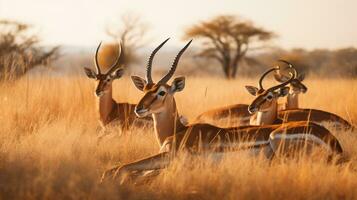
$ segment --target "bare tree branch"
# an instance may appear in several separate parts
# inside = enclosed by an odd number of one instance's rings
[[[126,14],[121,17],[121,26],[119,29],[111,28],[107,28],[106,33],[111,37],[117,40],[119,39],[121,41],[122,49],[123,50],[122,55],[121,64],[127,66],[134,63],[138,62],[139,60],[136,53],[139,49],[144,47],[147,42],[145,39],[148,31],[148,27],[146,23],[142,22],[141,18],[139,16],[131,14]]]
[[[41,64],[48,65],[48,63],[56,59],[59,51],[59,47],[50,48],[46,50],[42,47],[38,46],[39,42],[39,38],[35,35],[30,35],[29,32],[32,26],[14,21],[0,20],[0,80],[6,80],[11,79],[19,77],[23,75],[29,70]]]

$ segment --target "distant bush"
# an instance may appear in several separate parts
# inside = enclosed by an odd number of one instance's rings
[[[313,74],[325,77],[357,77],[357,48],[347,48],[332,50],[323,49],[313,50],[309,51],[304,49],[294,49],[289,51],[283,50],[275,50],[256,57],[262,63],[266,63],[264,64],[270,66],[278,59],[284,59],[289,61],[293,63],[296,68],[301,72],[309,74]]]
[[[19,22],[4,20],[0,20],[0,80],[6,80],[15,79],[23,75],[31,69],[39,65],[48,65],[48,63],[56,58],[58,54],[58,47],[49,48],[39,47],[39,39],[36,35],[31,32],[32,31],[31,26]]]
[[[275,62],[279,59],[284,59],[292,63],[296,67],[299,72],[320,77],[357,77],[357,49],[352,47],[348,48],[345,48],[333,50],[321,49],[314,50],[296,49],[289,50],[279,49],[272,49],[256,54],[249,55],[249,59],[245,59],[241,62],[241,66],[238,71],[239,76],[257,77],[266,69],[277,64],[283,64]],[[225,75],[214,68],[220,63],[205,59],[190,59],[192,60],[185,63],[194,63],[194,65],[186,64],[188,66],[182,66],[181,71],[191,71],[187,75],[198,74],[206,74],[210,76],[222,76]],[[182,68],[187,68],[186,70]]]

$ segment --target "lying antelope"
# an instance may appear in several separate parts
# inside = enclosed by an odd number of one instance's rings
[[[256,123],[256,117],[258,116],[251,114],[248,110],[248,104],[233,104],[235,105],[231,105],[224,107],[215,109],[207,111],[201,114],[197,117],[196,122],[205,122],[209,121],[210,122],[225,119],[229,119],[228,122],[228,126],[235,126],[236,124],[241,125],[255,125]],[[259,85],[262,89],[262,82],[265,76],[271,72],[269,69],[267,72],[263,73],[259,80]],[[245,86],[248,91],[250,93],[256,89],[256,87],[252,86]],[[264,124],[268,124],[270,123],[266,123]]]
[[[206,152],[213,155],[236,151],[242,148],[254,148],[262,150],[269,159],[279,150],[284,151],[288,151],[288,147],[307,145],[316,145],[321,147],[332,153],[341,153],[342,149],[337,139],[325,128],[313,123],[305,122],[298,122],[281,125],[255,126],[248,126],[228,128],[221,128],[207,124],[195,124],[187,126],[183,125],[178,119],[178,113],[174,97],[174,94],[183,90],[185,85],[185,77],[178,77],[174,79],[171,85],[166,84],[173,75],[175,71],[181,56],[191,43],[191,40],[177,55],[168,73],[158,82],[154,83],[151,76],[151,67],[147,68],[146,80],[136,76],[132,76],[132,80],[137,88],[145,93],[135,109],[136,114],[140,117],[152,116],[154,120],[155,133],[160,147],[159,153],[155,155],[124,165],[115,167],[106,171],[102,177],[102,181],[108,177],[115,178],[129,172],[147,170],[152,170],[164,168],[168,165],[178,150],[185,150],[192,153]],[[153,51],[150,58],[168,41],[166,40]],[[289,83],[284,83],[274,88],[274,92]],[[283,142],[287,148],[282,149]]]
[[[332,113],[315,109],[299,109],[298,100],[298,94],[307,92],[307,87],[302,82],[304,76],[297,74],[296,70],[291,63],[283,60],[278,60],[288,64],[294,73],[294,79],[289,84],[286,103],[285,110],[280,110],[277,103],[271,104],[271,109],[279,110],[278,115],[278,118],[283,120],[278,120],[266,118],[259,122],[257,120],[257,116],[248,112],[248,105],[244,104],[237,104],[204,112],[198,116],[196,122],[210,122],[224,119],[228,119],[228,126],[236,125],[237,121],[239,125],[249,125],[270,124],[294,121],[311,121],[320,124],[324,124],[324,122],[331,122],[338,128],[352,129],[352,125],[342,118]],[[245,86],[249,93],[255,95],[256,91],[262,89],[262,79],[270,72],[265,72],[259,80],[260,89],[253,86]],[[286,81],[290,78],[280,74],[280,68],[276,68],[274,76],[280,83]]]
[[[290,84],[289,92],[286,98],[286,103],[285,110],[281,111],[278,116],[280,118],[285,122],[292,121],[311,121],[318,124],[324,124],[325,122],[330,123],[339,129],[343,128],[344,129],[351,129],[354,127],[350,123],[341,117],[335,114],[328,112],[320,110],[314,109],[303,109],[299,107],[299,101],[298,97],[300,93],[304,93],[307,91],[307,87],[302,83],[304,76],[302,75],[298,75],[296,70],[291,63],[283,60],[279,60],[289,65],[289,68],[293,70],[295,77],[296,77]],[[284,76],[278,69],[274,75],[274,76],[277,81],[282,82],[286,81],[290,77]]]
[[[101,46],[101,42],[97,47],[94,59],[95,63],[96,72],[88,68],[84,68],[86,75],[90,78],[96,80],[96,87],[95,91],[101,124],[103,127],[114,121],[118,121],[122,129],[126,130],[136,121],[146,122],[150,122],[152,118],[148,117],[143,119],[138,119],[134,111],[136,105],[127,103],[118,103],[113,99],[112,94],[112,84],[113,80],[121,78],[123,74],[124,70],[119,64],[120,60],[121,50],[121,46],[119,43],[119,51],[116,60],[109,69],[106,73],[102,73],[99,65],[98,58],[98,53]]]

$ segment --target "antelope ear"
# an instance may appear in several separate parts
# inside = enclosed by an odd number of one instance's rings
[[[284,88],[280,88],[278,91],[278,95],[279,97],[283,97],[287,95],[289,92],[290,88],[288,87],[282,87]]]
[[[297,78],[300,82],[304,80],[305,78],[305,74],[304,73],[300,73]]]
[[[113,72],[110,74],[111,78],[113,79],[117,79],[121,78],[124,73],[124,69],[123,68],[119,68],[117,69]]]
[[[245,86],[245,87],[250,94],[254,96],[256,96],[259,89],[257,87],[251,86]]]
[[[146,80],[140,77],[136,76],[131,76],[131,78],[133,82],[137,89],[141,90],[142,92],[145,86],[146,86],[147,82]]]
[[[185,86],[185,77],[178,77],[174,79],[171,86],[171,91],[172,93],[179,92],[183,90]]]
[[[96,73],[91,69],[84,67],[84,70],[88,78],[96,79]]]

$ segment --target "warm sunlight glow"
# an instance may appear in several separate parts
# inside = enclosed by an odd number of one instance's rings
[[[342,1],[334,0],[327,1],[323,0],[306,1],[296,0],[275,0],[271,1],[257,0],[226,0],[222,1],[214,0],[198,0],[192,1],[184,0],[178,1],[148,0],[132,0],[128,1],[118,0],[105,0],[101,1],[89,0],[63,0],[59,1],[53,0],[35,0],[31,1],[19,0],[0,0],[0,18],[19,20],[35,25],[43,37],[45,43],[50,44],[83,45],[91,45],[106,37],[105,28],[111,24],[115,24],[123,13],[132,12],[139,14],[151,25],[150,35],[154,41],[160,41],[168,36],[172,36],[177,43],[182,37],[182,29],[197,21],[204,20],[218,14],[237,14],[253,21],[258,25],[276,32],[280,37],[274,41],[278,45],[287,48],[295,47],[312,48],[338,48],[352,46],[357,46],[357,11],[357,0],[346,0]]]

